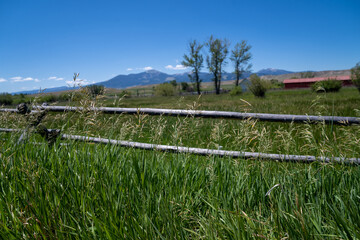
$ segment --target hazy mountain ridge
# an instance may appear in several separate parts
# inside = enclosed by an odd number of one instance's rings
[[[132,86],[142,85],[157,84],[172,80],[173,79],[168,79],[172,77],[172,75],[171,75],[154,70],[151,70],[143,72],[137,74],[121,75],[116,76],[109,80],[101,82],[95,83],[98,85],[104,85],[105,87],[112,88],[124,88]]]
[[[175,80],[178,82],[190,82],[188,75],[190,72],[186,73],[174,74],[168,74],[160,72],[156,70],[151,70],[136,74],[123,75],[119,75],[107,81],[95,83],[98,85],[103,85],[109,88],[125,88],[134,86],[145,85],[157,84],[162,83],[168,81]],[[257,72],[258,75],[261,76],[266,75],[270,73],[276,75],[287,73],[293,73],[285,70],[276,69],[272,69],[264,69]],[[208,82],[212,80],[212,73],[200,72],[200,78],[204,82]],[[226,73],[226,72],[222,74],[222,80],[226,81],[227,80],[233,80],[237,77],[232,73]],[[250,73],[244,73],[242,77],[243,78],[249,77]]]
[[[32,94],[45,93],[49,93],[65,91],[79,89],[79,87],[71,87],[65,86],[61,86],[59,87],[49,88],[33,90],[29,90],[17,92],[13,92],[12,94]]]
[[[144,72],[132,74],[124,75],[119,75],[112,78],[106,81],[95,83],[97,85],[102,85],[108,88],[125,88],[137,86],[141,86],[158,84],[174,80],[178,82],[190,82],[188,75],[190,72],[171,74],[164,73],[156,70],[149,70]],[[278,69],[268,68],[255,72],[265,80],[276,79],[282,82],[284,79],[295,78],[301,78],[301,72],[294,72]],[[327,71],[310,71],[314,73],[314,77],[331,77],[345,75],[350,75],[350,70],[331,70]],[[58,91],[74,90],[74,87],[61,86],[61,87],[50,88],[42,90],[43,93],[60,92]],[[203,82],[208,82],[212,81],[212,73],[201,72],[199,75]],[[235,74],[226,72],[222,74],[222,81],[234,80],[236,78]],[[14,94],[24,93],[25,94],[34,94],[39,93],[39,90],[32,90],[30,91],[24,91],[13,93]],[[245,73],[241,78],[247,78],[252,73]]]
[[[259,76],[268,75],[281,75],[294,73],[295,72],[280,69],[268,68],[266,69],[259,70],[256,74]]]

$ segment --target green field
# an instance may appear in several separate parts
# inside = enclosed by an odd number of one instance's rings
[[[359,109],[360,101],[359,92],[354,88],[343,88],[337,93],[316,94],[309,89],[295,90],[281,90],[269,91],[265,99],[255,97],[249,92],[236,96],[231,96],[228,94],[222,94],[217,96],[212,94],[208,95],[204,95],[200,97],[196,95],[192,96],[154,97],[130,98],[117,98],[105,96],[101,103],[102,105],[112,107],[144,107],[188,109],[196,107],[203,110],[214,110],[231,111],[288,114],[300,114],[352,116],[358,116],[355,109]]]
[[[58,142],[53,146],[48,146],[44,140],[34,134],[24,143],[16,145],[19,134],[0,133],[0,239],[43,239],[203,239],[360,239],[360,166],[318,163],[308,164],[263,161],[256,159],[249,160],[167,153],[123,148],[111,145],[99,145],[66,141]],[[360,157],[360,127],[314,124],[276,123],[219,119],[211,119],[137,115],[108,115],[84,111],[78,113],[48,114],[42,123],[49,128],[59,128],[64,133],[143,142],[228,150],[323,156]],[[360,96],[356,88],[343,88],[339,93],[315,94],[308,90],[284,91],[270,91],[264,99],[258,99],[247,93],[238,96],[220,95],[132,98],[119,98],[114,95],[108,95],[96,100],[84,98],[81,102],[67,104],[90,106],[145,107],[295,114],[351,116],[359,116]],[[24,117],[14,114],[0,113],[0,127],[24,128],[28,123]]]

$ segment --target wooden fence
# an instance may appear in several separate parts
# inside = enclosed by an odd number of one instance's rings
[[[218,111],[189,110],[169,109],[139,108],[128,108],[92,107],[88,108],[60,106],[35,106],[33,112],[40,112],[44,115],[44,111],[61,112],[96,111],[111,114],[124,114],[122,113],[135,114],[164,115],[171,116],[187,116],[213,118],[227,118],[244,120],[245,119],[255,119],[261,121],[287,122],[310,123],[320,122],[328,124],[339,124],[343,125],[360,124],[359,118],[351,117],[326,116],[292,115],[249,113]],[[187,153],[201,155],[212,155],[216,156],[249,159],[270,160],[288,162],[292,162],[311,163],[316,161],[328,163],[333,162],[349,164],[360,164],[360,158],[328,157],[320,157],[300,155],[294,155],[276,154],[253,152],[228,151],[224,150],[208,149],[163,145],[116,140],[75,135],[62,134],[58,131],[60,138],[73,140],[98,143],[119,145],[123,147],[127,147],[150,150],[169,151],[179,153]],[[18,143],[22,142],[26,136],[27,129],[23,130],[0,128],[0,132],[10,132],[23,131]],[[18,113],[18,109],[0,109],[0,112]],[[50,133],[55,130],[45,129]],[[19,111],[23,114],[27,111]],[[41,118],[35,126],[40,123]]]
[[[108,114],[121,114],[125,113],[130,114],[143,114],[154,115],[177,116],[204,117],[202,118],[224,118],[244,120],[248,119],[252,119],[261,121],[280,122],[310,123],[316,123],[321,122],[327,124],[343,125],[360,124],[360,119],[355,117],[329,116],[300,115],[280,114],[252,113],[233,112],[225,111],[216,111],[194,110],[168,109],[142,108],[123,108],[101,107],[91,107],[87,108],[79,107],[57,106],[36,106],[34,111],[45,110],[52,112],[66,112],[89,111],[96,111]],[[17,109],[0,109],[0,112],[12,112],[16,113]]]
[[[360,158],[327,157],[320,157],[300,155],[272,154],[266,153],[252,152],[248,152],[232,151],[211,149],[197,148],[163,145],[144,143],[128,141],[108,139],[104,138],[99,138],[75,135],[61,134],[61,139],[65,139],[79,141],[106,144],[118,145],[122,147],[127,147],[148,150],[155,150],[167,152],[181,153],[185,153],[199,155],[203,155],[207,156],[209,155],[223,157],[228,157],[246,159],[268,160],[272,161],[289,162],[308,163],[319,162],[328,163],[332,162],[345,164],[360,165]],[[0,132],[11,132],[22,131],[24,130],[14,129],[0,128]]]

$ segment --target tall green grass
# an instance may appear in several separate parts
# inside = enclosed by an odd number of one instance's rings
[[[60,146],[34,145],[30,143],[19,146],[14,146],[16,138],[10,137],[1,143],[0,194],[0,235],[8,239],[31,238],[67,239],[71,238],[142,239],[257,239],[265,238],[274,239],[288,238],[293,239],[360,238],[359,204],[360,190],[360,168],[340,165],[314,163],[309,165],[211,157],[204,157],[128,149],[107,145],[97,145],[71,142],[67,145]],[[269,194],[271,188],[278,184]]]
[[[193,239],[360,239],[360,167],[337,164],[314,163],[309,165],[216,157],[166,153],[122,148],[117,146],[63,141],[67,145],[60,145],[59,141],[53,146],[48,146],[45,140],[34,134],[22,144],[16,144],[20,134],[0,133],[0,238],[5,239]],[[76,113],[47,114],[43,123],[47,128],[61,128],[63,133],[196,147],[219,148],[227,150],[252,151],[323,156],[359,157],[360,147],[360,126],[351,127],[324,125],[267,123],[250,120],[246,121],[138,115],[108,115],[85,111]],[[211,108],[221,110],[241,109],[248,111],[272,112],[277,107],[280,114],[290,111],[323,115],[338,115],[346,109],[353,117],[357,112],[351,109],[358,100],[350,90],[342,89],[350,92],[303,98],[304,91],[290,92],[270,92],[266,100],[242,99],[221,95],[217,102],[212,98],[183,98],[173,108],[202,109]],[[28,124],[25,118],[15,114],[0,113],[0,127],[23,128]],[[148,106],[156,107],[165,104],[163,98],[148,99]],[[84,98],[80,104],[91,107],[99,103]],[[285,104],[284,95],[288,97],[291,106]],[[128,99],[123,99],[118,105],[127,104]],[[135,99],[132,104],[138,104],[141,99]],[[169,97],[168,102],[175,101]]]

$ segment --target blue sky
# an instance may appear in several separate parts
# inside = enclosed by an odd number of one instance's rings
[[[101,0],[96,1],[64,0],[0,0],[0,92],[13,92],[66,85],[72,78],[74,72],[78,72],[85,83],[105,81],[116,75],[140,72],[150,68],[169,73],[176,73],[185,71],[178,66],[179,70],[174,69],[181,61],[190,40],[206,41],[210,35],[221,38],[226,38],[232,43],[231,47],[241,40],[247,40],[253,47],[253,72],[265,68],[276,68],[294,71],[317,70],[332,70],[349,69],[360,61],[360,0],[274,0],[270,1],[260,0],[244,1],[214,0],[200,1],[193,0],[177,1],[120,1]],[[232,66],[229,62],[225,71],[232,71]]]

